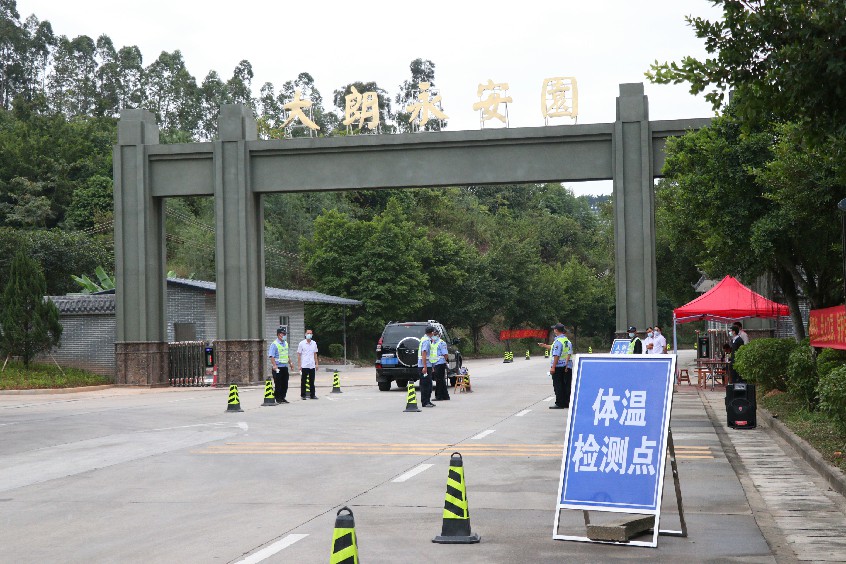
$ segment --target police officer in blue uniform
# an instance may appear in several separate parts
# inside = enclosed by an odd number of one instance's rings
[[[431,346],[432,352],[431,357],[433,364],[434,375],[435,395],[434,401],[446,401],[451,400],[446,382],[446,375],[448,363],[448,345],[440,336],[437,327],[433,335],[434,337]]]
[[[555,403],[549,409],[564,409],[569,407],[572,381],[572,344],[564,334],[565,328],[563,324],[558,323],[552,327],[556,337],[551,346],[544,343],[538,343],[539,346],[550,349],[552,358],[549,371],[552,378],[555,397]]]
[[[421,337],[418,352],[419,385],[421,397],[421,403],[422,407],[436,407],[431,401],[432,389],[432,374],[433,370],[432,359],[434,355],[432,351],[432,344],[435,328],[431,326],[427,326],[425,330],[425,335]]]

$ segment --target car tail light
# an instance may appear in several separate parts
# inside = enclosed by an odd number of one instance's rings
[[[383,339],[380,337],[377,343],[376,350],[377,353],[380,353],[382,350]]]
[[[377,370],[383,369],[382,368],[382,364],[380,363],[376,363],[376,365],[375,365]]]

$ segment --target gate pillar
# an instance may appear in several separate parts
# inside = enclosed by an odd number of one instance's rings
[[[264,332],[265,303],[264,292],[263,206],[260,194],[253,193],[250,180],[250,156],[247,143],[257,139],[256,121],[249,109],[241,104],[228,104],[221,107],[219,122],[219,140],[214,143],[214,188],[216,232],[216,282],[217,338],[215,349],[219,378],[222,383],[247,383],[261,381],[265,365]]]
[[[159,143],[159,131],[153,114],[145,109],[122,109],[118,127],[118,141],[113,151],[114,182],[115,262],[116,346],[116,384],[123,385],[156,386],[167,385],[167,355],[166,328],[165,232],[163,199],[153,197],[146,147]]]
[[[616,120],[614,124],[612,143],[613,194],[614,198],[615,220],[616,327],[617,333],[624,333],[630,324],[642,331],[657,320],[654,200],[652,161],[652,144],[647,101],[642,83],[620,84],[620,95],[616,101]]]

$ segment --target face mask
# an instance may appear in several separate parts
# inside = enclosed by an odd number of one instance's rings
[[[311,340],[313,336],[313,335],[309,333],[310,334],[306,334],[306,338],[307,340]]]
[[[654,332],[655,336],[660,336],[661,333],[660,330],[655,330]]]
[[[631,332],[627,335],[631,338],[633,338],[635,335],[636,334]]]
[[[649,332],[647,333],[648,337],[653,337],[653,332]]]
[[[285,336],[281,336],[283,337],[280,337],[280,341],[283,342],[287,341]]]

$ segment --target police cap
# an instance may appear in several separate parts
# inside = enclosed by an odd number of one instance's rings
[[[553,324],[552,328],[559,331],[560,332],[565,332],[565,327],[562,323],[558,323],[554,325]]]
[[[630,326],[628,329],[628,332],[636,332],[636,328],[634,326]]]
[[[427,326],[425,330],[425,334],[432,334],[435,332],[435,328],[432,326]]]
[[[286,328],[282,326],[279,326],[276,331],[276,334],[279,335],[279,334],[286,335],[287,333]]]

